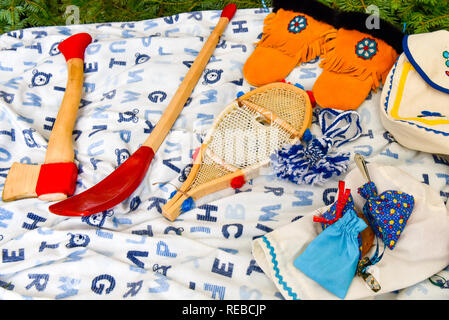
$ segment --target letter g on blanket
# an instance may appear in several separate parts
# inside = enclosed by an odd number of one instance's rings
[[[415,201],[414,208],[399,240],[396,244],[394,250],[385,250],[382,258],[375,266],[377,270],[375,275],[382,288],[376,293],[368,287],[362,277],[357,276],[353,278],[346,295],[343,299],[363,299],[409,287],[422,281],[443,270],[449,263],[449,221],[448,210],[439,194],[429,186],[420,182],[399,168],[374,164],[368,164],[371,180],[376,184],[378,192],[382,193],[387,190],[398,190],[414,196]],[[272,280],[286,299],[337,299],[338,297],[327,290],[294,266],[293,262],[322,231],[321,225],[313,221],[313,212],[300,219],[266,234],[262,237],[253,241],[252,246],[253,254],[257,263]],[[345,177],[346,187],[355,190],[366,183],[366,179],[356,167]],[[360,212],[367,200],[358,194],[354,192],[353,197],[355,206]],[[372,257],[376,248],[375,245],[366,256]]]

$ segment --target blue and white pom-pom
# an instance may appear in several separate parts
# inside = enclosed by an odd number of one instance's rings
[[[332,109],[322,109],[319,115],[319,122],[323,136],[318,138],[311,139],[310,136],[303,136],[303,142],[299,141],[295,144],[285,146],[275,153],[271,155],[271,165],[277,177],[284,179],[297,184],[316,184],[320,185],[334,176],[338,176],[347,170],[350,160],[350,153],[344,153],[338,152],[337,148],[346,143],[354,140],[358,138],[362,132],[358,113],[352,110],[344,112]]]

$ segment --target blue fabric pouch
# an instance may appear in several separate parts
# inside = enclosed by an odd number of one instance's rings
[[[354,210],[350,208],[342,217],[322,231],[306,248],[294,261],[294,266],[323,287],[343,300],[356,273],[359,257],[359,244],[358,237],[359,233],[367,227],[366,223],[360,218],[359,218]]]

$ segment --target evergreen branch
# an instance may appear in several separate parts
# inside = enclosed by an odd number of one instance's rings
[[[436,21],[442,19],[449,18],[449,14],[447,14],[442,16],[436,17],[434,18],[426,21],[426,23],[430,23],[434,21]]]
[[[95,23],[121,21],[135,21],[173,15],[184,12],[207,10],[220,10],[227,4],[233,2],[240,8],[262,8],[261,0],[178,0],[110,0],[106,1],[78,0],[0,0],[0,31],[4,32],[23,28],[40,26],[64,24],[64,20],[67,15],[63,9],[70,5],[76,5],[82,13],[81,23]],[[365,12],[370,5],[378,6],[381,18],[401,28],[406,22],[406,32],[411,33],[418,33],[445,29],[449,29],[449,0],[317,0],[322,3],[338,10],[348,11]],[[271,0],[265,0],[266,6],[271,7]]]

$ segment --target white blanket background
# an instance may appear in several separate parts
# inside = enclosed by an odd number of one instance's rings
[[[191,163],[191,156],[216,115],[242,91],[247,92],[253,88],[243,79],[242,67],[254,48],[254,44],[261,35],[266,12],[261,9],[239,9],[227,28],[188,103],[158,152],[143,182],[126,201],[108,211],[84,218],[56,216],[48,211],[49,204],[35,198],[0,204],[0,265],[0,299],[283,299],[275,286],[256,264],[251,252],[251,240],[335,201],[338,182],[337,177],[323,187],[295,185],[278,180],[270,174],[256,178],[237,192],[231,189],[209,196],[197,204],[197,208],[183,214],[173,223],[161,216],[161,207],[175,188],[167,182],[180,186],[185,167]],[[0,189],[13,162],[40,164],[44,162],[47,142],[63,96],[67,75],[65,60],[56,45],[70,35],[80,32],[89,32],[95,41],[86,49],[84,90],[73,137],[79,174],[76,193],[82,192],[103,179],[140,146],[158,120],[220,16],[220,11],[204,11],[130,23],[113,23],[35,28],[10,32],[0,35]],[[438,156],[408,150],[397,143],[382,127],[378,113],[380,92],[371,95],[359,109],[364,136],[344,146],[343,151],[360,152],[368,161],[397,166],[438,191],[445,202],[449,196],[449,162]],[[426,281],[384,297],[390,299],[449,299],[448,282],[441,288]],[[301,65],[290,74],[286,81],[302,84],[309,91],[321,71],[318,60]],[[449,269],[438,274],[449,280]],[[319,134],[319,129],[314,123],[312,133]]]

